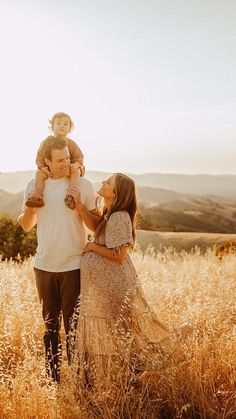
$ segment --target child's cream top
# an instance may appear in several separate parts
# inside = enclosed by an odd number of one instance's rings
[[[55,179],[47,179],[45,182],[44,198],[45,206],[37,209],[37,231],[38,245],[35,260],[35,267],[41,270],[52,272],[62,272],[79,269],[83,250],[87,241],[87,230],[81,218],[78,214],[76,210],[69,209],[65,204],[64,200],[68,186],[68,178]],[[89,211],[96,208],[96,194],[94,186],[91,182],[84,178],[80,178],[79,185],[80,194],[82,202]],[[34,179],[27,186],[24,199],[23,210],[25,209],[25,202],[28,196],[34,189]]]

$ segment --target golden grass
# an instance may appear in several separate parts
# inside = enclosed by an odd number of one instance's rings
[[[0,418],[69,418],[221,418],[236,418],[236,321],[235,300],[236,278],[236,257],[230,254],[220,261],[210,250],[204,255],[197,251],[190,253],[176,253],[170,250],[155,254],[151,248],[144,254],[137,252],[132,256],[147,298],[160,320],[168,324],[171,330],[172,347],[162,359],[153,360],[152,368],[141,373],[128,368],[119,377],[120,383],[114,376],[114,386],[105,392],[98,395],[87,388],[80,388],[64,359],[62,367],[62,381],[60,385],[56,385],[45,378],[44,369],[44,357],[42,344],[43,326],[41,310],[35,288],[32,258],[22,264],[1,261],[0,266],[0,320],[1,324],[0,341]],[[187,336],[177,338],[176,329],[186,321],[193,325],[193,332]]]

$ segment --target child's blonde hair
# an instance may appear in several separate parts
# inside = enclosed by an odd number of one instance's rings
[[[59,112],[53,115],[53,116],[49,122],[50,126],[49,124],[49,128],[52,132],[53,128],[53,125],[57,117],[59,120],[60,118],[64,118],[64,117],[68,118],[70,124],[70,128],[69,133],[74,127],[74,126],[73,122],[71,118],[68,114],[61,112]]]

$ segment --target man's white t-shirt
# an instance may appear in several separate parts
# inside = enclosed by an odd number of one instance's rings
[[[64,272],[79,269],[83,250],[87,241],[87,230],[81,218],[76,210],[69,209],[65,204],[64,200],[68,186],[68,178],[63,177],[55,180],[50,178],[45,181],[44,200],[45,205],[41,208],[37,208],[37,231],[38,245],[35,258],[35,268],[49,272]],[[96,192],[93,184],[85,178],[80,178],[79,183],[79,188],[81,201],[89,211],[96,209]],[[34,190],[34,180],[31,180],[27,186],[24,199],[23,210],[25,209],[25,203],[27,196]]]

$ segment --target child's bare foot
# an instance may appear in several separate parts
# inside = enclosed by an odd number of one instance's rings
[[[39,208],[44,206],[44,202],[42,198],[43,197],[35,196],[37,195],[32,195],[28,197],[26,201],[26,206],[28,207],[35,208]]]
[[[71,194],[67,194],[64,200],[67,207],[73,210],[74,208],[75,210],[75,201],[72,195]]]

